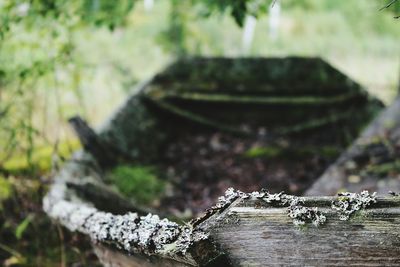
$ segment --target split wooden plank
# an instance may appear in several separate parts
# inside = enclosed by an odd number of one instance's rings
[[[233,266],[353,266],[400,265],[400,198],[388,198],[380,199],[369,208],[359,211],[347,221],[340,220],[337,212],[331,209],[331,202],[334,198],[325,197],[315,198],[303,198],[305,206],[317,207],[327,218],[325,223],[317,227],[310,225],[300,227],[293,225],[292,219],[288,217],[287,208],[270,206],[261,200],[241,199],[237,200],[223,212],[215,215],[201,224],[202,228],[210,233],[210,237],[226,252]]]

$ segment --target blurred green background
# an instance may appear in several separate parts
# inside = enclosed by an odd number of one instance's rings
[[[0,204],[0,261],[5,265],[50,266],[67,266],[74,262],[85,266],[90,256],[75,236],[67,236],[59,226],[51,225],[52,233],[39,234],[50,223],[41,212],[40,201],[47,184],[51,179],[50,173],[79,146],[66,122],[71,115],[80,114],[97,127],[138,84],[150,78],[177,57],[191,55],[242,57],[246,56],[261,57],[294,55],[305,56],[320,56],[366,87],[368,91],[388,104],[397,94],[400,75],[400,20],[394,18],[400,11],[400,4],[396,3],[384,10],[379,10],[389,1],[285,0],[278,1],[271,12],[270,1],[244,0],[156,0],[152,1],[126,0],[113,1],[99,0],[29,0],[0,0]],[[244,35],[254,37],[243,40]]]
[[[71,135],[65,122],[67,118],[78,113],[82,115],[93,125],[99,125],[138,83],[148,79],[176,57],[185,55],[227,56],[231,57],[248,56],[284,56],[289,55],[320,56],[365,86],[372,93],[388,104],[395,95],[399,77],[400,52],[398,41],[400,31],[399,22],[392,17],[396,14],[396,5],[385,11],[379,11],[386,1],[285,0],[281,2],[275,37],[270,34],[271,17],[268,13],[268,6],[261,10],[255,25],[252,43],[245,48],[243,44],[243,34],[246,28],[238,25],[230,14],[230,7],[235,1],[194,1],[182,1],[158,0],[145,9],[145,1],[124,0],[112,2],[98,0],[70,1],[17,1],[2,1],[0,6],[2,18],[0,60],[0,84],[1,88],[0,119],[0,167],[11,169],[19,168],[17,160],[9,161],[16,152],[27,155],[25,164],[35,160],[35,152],[46,145],[64,143]]]

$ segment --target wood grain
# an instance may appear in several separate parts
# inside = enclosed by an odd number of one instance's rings
[[[330,207],[330,198],[309,198],[305,201],[311,206],[319,206],[319,210],[323,211],[327,217],[327,221],[324,225],[317,227],[311,225],[301,228],[294,226],[291,220],[287,215],[285,207],[270,207],[258,204],[256,209],[254,201],[244,200],[238,200],[222,213],[211,218],[201,226],[210,231],[212,237],[228,255],[234,266],[377,266],[400,265],[400,211],[398,199],[378,200],[377,204],[368,209],[360,211],[348,221],[340,221],[337,214]]]

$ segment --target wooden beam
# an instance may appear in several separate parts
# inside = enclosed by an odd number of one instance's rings
[[[112,146],[108,145],[102,140],[99,137],[96,133],[88,124],[84,119],[79,116],[74,116],[68,120],[69,124],[71,125],[80,141],[84,149],[92,155],[97,161],[99,166],[103,167],[102,168],[111,166],[116,163],[117,155],[115,152],[115,148],[112,148]]]
[[[326,217],[326,222],[321,226],[306,225],[301,227],[295,226],[288,216],[286,207],[272,206],[261,200],[243,199],[238,199],[221,213],[215,214],[207,220],[201,223],[199,227],[208,232],[213,240],[227,253],[232,265],[237,266],[349,266],[400,265],[400,198],[382,198],[368,208],[355,213],[348,221],[340,220],[337,212],[331,208],[331,201],[336,198],[323,197],[321,198],[304,198],[304,205],[318,208]]]
[[[71,231],[77,231],[91,238],[94,243],[101,243],[108,246],[116,251],[125,255],[137,254],[139,262],[144,258],[151,259],[163,266],[172,262],[186,266],[203,265],[219,257],[220,253],[208,237],[207,233],[188,224],[181,225],[166,218],[162,219],[157,215],[149,213],[142,215],[143,210],[138,210],[125,201],[120,200],[117,195],[104,189],[98,170],[92,167],[93,156],[82,151],[75,154],[72,160],[68,162],[55,178],[55,182],[43,200],[43,209],[51,218],[59,222]],[[130,211],[121,215],[115,214],[130,208]]]
[[[92,202],[82,197],[79,191],[84,187],[70,185],[82,184],[89,179],[94,179],[101,184],[98,171],[89,164],[91,156],[86,153],[78,153],[59,173],[43,202],[43,207],[47,214],[72,231],[78,231],[90,237],[95,244],[103,244],[103,249],[95,249],[106,266],[117,266],[122,263],[126,266],[136,266],[144,261],[161,266],[173,265],[196,266],[221,266],[326,265],[357,265],[362,266],[378,264],[389,265],[400,265],[400,197],[377,198],[373,195],[366,194],[351,194],[338,197],[307,197],[301,198],[283,194],[270,194],[266,192],[255,192],[247,194],[231,189],[203,217],[186,224],[180,225],[167,219],[160,219],[157,215],[149,214],[142,216],[134,211],[120,216],[104,211],[104,206],[94,207]],[[341,210],[332,209],[332,202],[355,200],[349,204],[354,213],[349,214],[350,220],[341,220]]]

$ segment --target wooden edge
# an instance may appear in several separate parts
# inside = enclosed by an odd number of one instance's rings
[[[372,200],[369,204],[356,210],[347,217],[343,216],[342,212],[332,207],[332,203],[358,198],[362,194],[354,194],[336,197],[302,197],[300,202],[295,202],[294,207],[287,203],[266,203],[266,200],[254,198],[248,193],[237,198],[222,210],[215,213],[199,224],[200,228],[208,232],[220,250],[224,252],[229,264],[233,266],[379,266],[396,265],[400,263],[400,232],[398,226],[400,222],[400,197],[389,197],[365,198]],[[316,224],[318,218],[323,220]]]
[[[93,243],[100,244],[106,244],[123,254],[134,255],[151,259],[158,258],[158,262],[168,262],[173,261],[185,265],[206,265],[211,261],[219,256],[219,252],[209,238],[208,234],[202,230],[190,224],[181,225],[167,219],[162,219],[157,215],[150,213],[142,215],[136,210],[131,210],[124,214],[118,215],[98,209],[93,202],[106,201],[107,199],[99,198],[91,203],[82,196],[86,181],[97,181],[89,184],[96,185],[101,189],[101,181],[96,170],[89,164],[94,159],[88,154],[82,151],[74,155],[73,159],[67,163],[54,179],[54,183],[43,200],[43,209],[52,219],[56,220],[71,231],[78,231],[90,237]],[[100,206],[107,206],[114,205],[115,210],[120,210],[118,199],[113,198],[107,203]],[[89,198],[96,195],[91,192]],[[124,203],[123,208],[128,208]]]
[[[52,218],[58,221],[71,231],[78,231],[90,237],[95,244],[105,244],[122,254],[134,255],[154,261],[167,263],[173,261],[185,265],[200,266],[220,264],[230,265],[229,252],[220,246],[220,240],[216,239],[216,229],[232,222],[232,210],[243,208],[259,209],[262,215],[262,210],[274,209],[278,208],[281,212],[288,212],[292,208],[306,207],[306,210],[312,210],[318,206],[322,210],[330,210],[332,201],[339,198],[327,197],[298,197],[282,194],[271,194],[264,192],[245,193],[232,189],[228,189],[225,196],[221,197],[216,205],[208,210],[205,216],[194,222],[181,225],[167,219],[162,219],[157,215],[152,214],[140,215],[135,209],[119,216],[99,209],[80,195],[86,181],[93,179],[101,186],[101,179],[96,169],[90,163],[93,159],[86,153],[80,152],[60,171],[43,202],[44,211]],[[397,209],[400,205],[400,197],[384,198],[376,198],[367,194],[364,198],[373,199],[367,209],[372,210]],[[355,193],[354,198],[360,197]],[[117,206],[118,202],[111,203]],[[292,220],[301,220],[297,217]]]
[[[356,156],[364,153],[363,146],[367,141],[375,137],[384,137],[388,134],[388,130],[394,126],[398,127],[398,123],[400,120],[400,97],[397,97],[392,104],[380,113],[364,130],[351,146],[323,173],[305,193],[306,196],[329,195],[333,195],[344,188],[351,191],[360,191],[370,186],[363,183],[349,184],[347,181],[347,177],[345,169],[346,162],[347,162]],[[400,190],[400,182],[395,179],[386,179],[390,184],[391,190]],[[381,194],[387,193],[384,185],[381,189],[376,181],[375,183],[376,191]],[[382,184],[383,179],[381,179]]]

